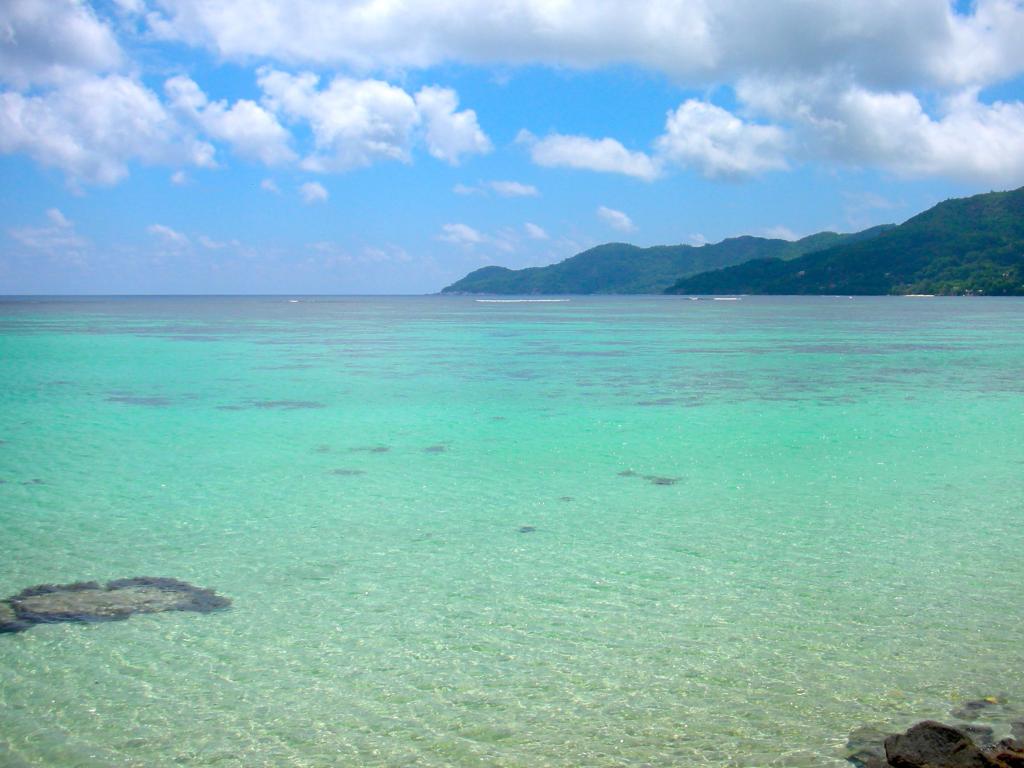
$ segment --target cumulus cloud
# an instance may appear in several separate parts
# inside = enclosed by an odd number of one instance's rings
[[[789,118],[808,157],[846,165],[881,167],[905,177],[941,176],[982,183],[1018,184],[1024,176],[1024,102],[982,103],[973,89],[958,92],[941,101],[931,115],[913,92],[872,91],[845,79],[820,77],[799,81],[768,82],[761,79],[746,79],[739,84],[737,94],[749,109],[774,118]]]
[[[322,172],[343,171],[366,166],[381,160],[410,161],[413,146],[421,137],[432,157],[457,166],[465,155],[486,153],[492,149],[491,142],[479,126],[476,114],[472,109],[458,111],[458,97],[454,90],[433,86],[422,88],[413,96],[400,87],[381,80],[337,76],[322,88],[319,76],[311,73],[292,74],[264,67],[257,76],[264,95],[263,102],[267,108],[291,121],[308,123],[314,138],[314,151],[301,161],[304,169]]]
[[[190,244],[189,238],[184,234],[166,225],[156,223],[147,227],[147,231],[154,236],[167,245],[181,248],[186,247]]]
[[[630,232],[635,230],[636,226],[628,215],[621,211],[606,207],[602,205],[597,208],[597,215],[608,225],[617,230],[624,232]]]
[[[156,95],[135,80],[121,75],[110,75],[103,77],[84,77],[39,95],[25,95],[15,92],[0,93],[0,153],[23,152],[41,164],[58,168],[66,173],[74,184],[81,182],[112,184],[127,176],[129,162],[186,164],[208,166],[213,164],[214,147],[183,132]]]
[[[898,2],[811,0],[787,3],[766,3],[761,0],[722,0],[713,3],[654,0],[641,4],[620,0],[595,3],[591,0],[506,0],[497,13],[489,0],[408,1],[368,0],[357,3],[327,3],[317,0],[165,0],[148,19],[154,35],[205,46],[223,57],[245,60],[257,57],[323,66],[346,65],[364,71],[430,66],[454,60],[474,64],[540,64],[592,68],[626,63],[662,72],[688,85],[728,81],[743,71],[758,71],[774,76],[814,73],[833,68],[848,72],[871,88],[906,88],[917,84],[942,86],[976,84],[1014,75],[1024,66],[1024,7],[1014,0],[977,0],[962,14],[947,0],[905,0]]]
[[[531,222],[526,222],[523,226],[525,232],[530,239],[539,240],[545,240],[549,239],[548,233],[541,227]]]
[[[414,99],[402,89],[380,80],[358,80],[341,76],[336,77],[324,88],[319,88],[319,76],[309,73],[296,75],[266,68],[259,73],[258,81],[265,94],[264,101],[268,107],[292,120],[307,121],[314,137],[315,151],[301,163],[309,171],[343,171],[368,165],[378,160],[409,161],[414,132],[420,118]]]
[[[58,83],[82,74],[96,74],[113,71],[123,64],[123,54],[111,29],[98,19],[88,4],[71,0],[6,0],[0,7],[0,80],[20,90],[33,85]]]
[[[328,192],[324,186],[317,182],[308,182],[303,184],[299,188],[299,192],[305,203],[310,204],[321,202],[326,202],[329,196]]]
[[[778,126],[747,123],[728,111],[707,102],[690,99],[668,115],[665,133],[657,140],[657,150],[664,160],[695,170],[709,178],[740,178],[765,171],[786,168],[784,156],[785,135]]]
[[[659,170],[654,160],[644,153],[627,150],[618,140],[610,138],[596,139],[575,135],[550,134],[540,140],[527,131],[521,131],[516,140],[528,147],[532,161],[538,165],[546,167],[560,167],[622,174],[649,181],[657,177]]]
[[[443,225],[438,239],[445,242],[465,247],[470,247],[484,243],[487,238],[477,230],[463,223],[449,223]]]
[[[251,100],[239,100],[229,107],[226,101],[210,102],[206,95],[193,80],[182,75],[166,80],[165,89],[170,105],[197,125],[210,138],[228,143],[240,155],[272,166],[295,160],[295,154],[288,145],[290,136],[275,116]]]
[[[458,97],[453,89],[439,87],[424,87],[415,95],[415,103],[426,125],[425,138],[431,156],[457,166],[463,154],[483,154],[491,151],[492,144],[480,127],[474,110],[457,111]]]

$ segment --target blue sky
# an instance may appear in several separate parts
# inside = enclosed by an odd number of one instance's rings
[[[1024,185],[1024,4],[1016,0],[778,0],[650,0],[641,4],[622,0],[125,0],[6,0],[0,17],[0,293],[420,293],[436,291],[471,270],[491,263],[517,267],[552,263],[603,241],[701,244],[741,233],[794,238],[825,229],[849,231],[904,219],[945,198]]]

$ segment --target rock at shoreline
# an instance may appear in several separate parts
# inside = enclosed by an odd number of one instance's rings
[[[846,745],[848,752],[846,759],[859,768],[882,768],[887,765],[884,744],[886,739],[894,734],[871,726],[864,726],[851,732]]]
[[[1024,768],[1024,743],[1011,737],[994,744],[994,730],[988,726],[969,724],[954,727],[934,721],[922,721],[901,734],[891,734],[870,726],[859,728],[851,732],[847,744],[847,760],[859,768]]]
[[[923,721],[910,728],[906,733],[893,735],[885,740],[886,760],[895,768],[994,768],[998,765],[989,757],[962,731],[935,721]]]
[[[96,582],[82,582],[59,585],[44,584],[29,588],[0,602],[0,632],[17,632],[39,623],[113,621],[126,619],[135,613],[154,613],[168,611],[194,611],[204,613],[226,608],[231,604],[230,600],[213,592],[175,579],[155,577],[137,577],[110,581],[104,587]]]

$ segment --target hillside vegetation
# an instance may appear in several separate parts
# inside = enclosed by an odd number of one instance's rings
[[[818,233],[794,242],[778,239],[743,236],[701,246],[679,245],[642,248],[624,243],[609,243],[592,248],[551,266],[513,270],[498,266],[489,266],[477,270],[444,289],[446,293],[518,294],[624,294],[661,293],[683,277],[742,263],[754,259],[790,260],[840,243],[872,238],[884,231],[886,227],[877,227],[857,234]]]
[[[870,240],[837,244],[795,259],[761,258],[726,268],[682,278],[666,292],[692,294],[746,293],[753,294],[886,294],[1024,295],[1024,187],[1015,191],[992,193],[945,201]]]

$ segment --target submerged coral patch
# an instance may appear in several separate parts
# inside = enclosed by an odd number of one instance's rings
[[[651,475],[644,475],[643,477],[651,483],[655,485],[673,485],[679,482],[680,478]]]
[[[674,485],[679,482],[682,478],[647,474],[643,475],[631,469],[618,472],[618,476],[625,477],[640,477],[655,485],[667,486],[668,485]]]
[[[166,407],[172,405],[172,400],[166,397],[158,396],[143,396],[115,393],[106,398],[107,402],[155,407]]]
[[[103,587],[97,582],[79,582],[59,585],[45,584],[31,587],[0,602],[0,632],[17,632],[39,623],[112,621],[126,619],[135,613],[153,613],[169,611],[192,611],[204,613],[227,608],[232,602],[211,590],[198,587],[172,578],[152,577],[136,577],[110,581]]]
[[[324,403],[314,401],[296,400],[260,400],[258,401],[250,401],[250,407],[261,409],[297,410],[304,409],[319,409],[327,407]]]
[[[327,407],[325,403],[315,401],[299,400],[286,400],[250,400],[240,404],[229,404],[216,406],[217,410],[226,411],[239,411],[249,409],[272,410],[287,410],[321,409]]]

